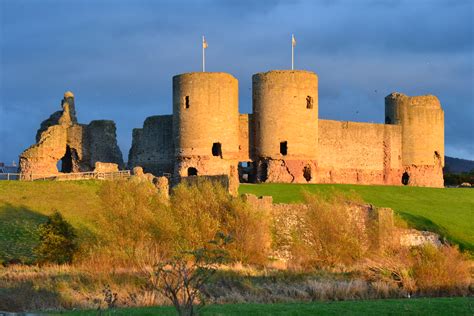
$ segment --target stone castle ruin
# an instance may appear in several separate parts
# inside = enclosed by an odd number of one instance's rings
[[[279,70],[255,74],[253,78],[253,113],[240,115],[238,103],[238,81],[231,74],[208,72],[186,73],[173,77],[173,114],[147,117],[142,128],[133,129],[132,147],[129,152],[128,168],[142,167],[145,172],[158,176],[169,174],[173,180],[188,179],[193,176],[226,177],[231,188],[241,182],[324,183],[380,184],[442,187],[444,158],[444,113],[438,99],[432,95],[411,97],[395,92],[385,98],[385,124],[362,123],[318,119],[318,76],[310,71]],[[75,115],[73,93],[66,93],[62,109],[43,122],[37,136],[37,143],[21,154],[20,161],[21,172],[30,173],[44,172],[59,173],[57,162],[62,161],[62,172],[93,170],[96,162],[108,162],[123,165],[122,157],[115,138],[115,124],[111,121],[93,121],[88,125],[78,124]]]
[[[442,168],[444,164],[444,113],[438,99],[432,95],[411,97],[395,92],[385,98],[386,124],[380,124],[325,120],[318,118],[318,77],[314,72],[285,70],[254,74],[253,79],[253,114],[240,114],[238,110],[238,82],[231,74],[205,72],[181,74],[173,77],[173,115],[147,117],[142,128],[133,130],[133,142],[129,154],[129,167],[142,166],[145,171],[156,175],[168,173],[180,178],[198,175],[204,176],[227,175],[231,182],[268,182],[295,183],[338,183],[404,185],[443,187]]]
[[[70,92],[66,92],[61,103],[62,110],[54,113],[47,119],[42,122],[36,136],[36,144],[25,150],[20,156],[19,166],[23,179],[32,179],[56,175],[60,173],[82,172],[91,171],[98,167],[101,171],[105,171],[113,165],[106,163],[116,163],[115,169],[123,166],[122,154],[117,144],[115,122],[108,120],[96,120],[87,125],[78,123],[76,117],[74,95]]]

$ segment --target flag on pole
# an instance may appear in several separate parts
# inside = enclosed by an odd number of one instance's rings
[[[203,38],[203,42],[202,43],[203,49],[208,48],[208,45],[207,40],[206,42],[204,35]]]
[[[296,45],[296,40],[293,34],[292,35],[292,47],[295,47]]]

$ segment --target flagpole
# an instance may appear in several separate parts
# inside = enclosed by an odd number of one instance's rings
[[[205,72],[205,47],[204,42],[205,44],[205,39],[203,35],[202,40],[202,71]]]
[[[291,57],[292,55],[291,59],[292,57],[291,64],[291,69],[294,70],[294,36],[292,33],[292,39],[291,44],[292,50],[291,49],[292,54]]]

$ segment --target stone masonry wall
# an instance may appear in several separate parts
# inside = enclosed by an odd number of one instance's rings
[[[61,103],[63,111],[57,111],[41,124],[36,136],[37,142],[22,153],[19,160],[20,171],[23,179],[33,179],[37,177],[53,176],[63,172],[81,172],[94,170],[96,162],[114,163],[121,167],[123,166],[122,154],[117,144],[115,123],[111,121],[93,121],[88,125],[77,123],[74,102],[74,95],[70,92],[66,92]],[[61,160],[61,171],[57,166]]]
[[[146,118],[143,128],[137,128],[133,130],[132,146],[129,152],[128,164],[128,168],[132,169],[137,166],[141,166],[145,172],[153,174],[157,176],[166,173],[173,173],[174,157],[173,130],[172,126],[173,120],[172,115],[163,115],[161,116],[153,116]]]
[[[320,153],[318,160],[317,183],[343,183],[366,184],[384,184],[401,185],[401,127],[397,125],[362,123],[325,120],[319,120],[319,145]]]

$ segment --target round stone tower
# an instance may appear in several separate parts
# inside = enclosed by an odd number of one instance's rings
[[[385,98],[385,112],[387,124],[397,124],[402,126],[402,155],[403,175],[401,180],[403,184],[407,184],[421,186],[443,186],[443,179],[442,168],[444,165],[444,113],[438,98],[432,95],[416,96],[412,97],[399,93],[392,93]]]
[[[316,74],[308,71],[278,70],[253,75],[253,108],[255,127],[255,152],[257,163],[257,176],[261,182],[315,182],[314,172],[316,168],[316,162],[318,151],[318,78]]]
[[[173,131],[175,146],[175,153],[177,160],[175,167],[175,174],[180,177],[199,175],[231,175],[233,167],[237,170],[239,147],[239,123],[238,100],[238,81],[232,75],[225,73],[200,72],[177,75],[173,77]]]

